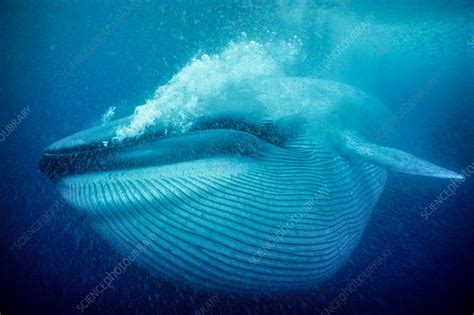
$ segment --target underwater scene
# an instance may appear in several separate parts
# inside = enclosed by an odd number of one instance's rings
[[[148,1],[144,0],[66,1],[4,0],[0,2],[0,172],[0,315],[28,314],[473,314],[474,308],[474,10],[474,1],[335,1],[232,0]]]

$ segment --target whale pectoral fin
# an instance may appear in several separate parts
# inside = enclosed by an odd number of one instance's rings
[[[347,132],[342,134],[341,148],[342,153],[364,159],[387,170],[415,175],[443,178],[451,178],[460,179],[464,178],[461,174],[445,169],[417,157],[413,155],[394,148],[386,147],[371,143],[354,133]]]

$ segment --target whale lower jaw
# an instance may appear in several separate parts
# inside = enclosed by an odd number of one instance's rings
[[[152,234],[154,238],[136,258],[138,264],[158,277],[196,289],[242,294],[277,293],[314,288],[337,271],[357,245],[385,183],[386,172],[379,167],[361,160],[349,160],[324,147],[312,146],[311,151],[303,140],[296,140],[283,147],[275,147],[255,157],[219,156],[172,164],[96,172],[62,177],[58,181],[59,191],[68,202],[89,218],[94,229],[125,257]]]

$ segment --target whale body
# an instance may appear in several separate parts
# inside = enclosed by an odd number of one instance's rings
[[[40,169],[53,180],[64,199],[88,219],[93,229],[123,255],[129,253],[152,232],[153,240],[135,261],[153,275],[185,286],[204,290],[244,294],[286,292],[314,288],[333,275],[345,262],[358,243],[385,184],[387,172],[394,171],[417,175],[447,178],[460,178],[459,174],[434,165],[402,151],[378,145],[370,140],[384,125],[391,115],[387,108],[376,99],[353,87],[340,83],[310,78],[292,77],[279,77],[228,84],[220,93],[199,100],[202,110],[194,111],[184,129],[162,120],[139,135],[119,141],[114,140],[117,128],[129,124],[133,118],[129,117],[79,132],[47,147],[40,162]]]

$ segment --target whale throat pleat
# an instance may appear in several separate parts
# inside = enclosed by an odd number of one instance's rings
[[[306,141],[293,141],[284,148],[275,147],[257,158],[237,157],[218,157],[177,164],[67,176],[59,181],[58,186],[63,196],[82,213],[90,218],[95,229],[123,253],[131,250],[151,233],[157,236],[154,241],[139,257],[138,263],[163,278],[190,283],[196,287],[234,291],[283,291],[289,288],[302,288],[311,287],[332,275],[342,264],[358,242],[385,182],[385,171],[369,163],[347,160],[314,144],[309,150]]]

